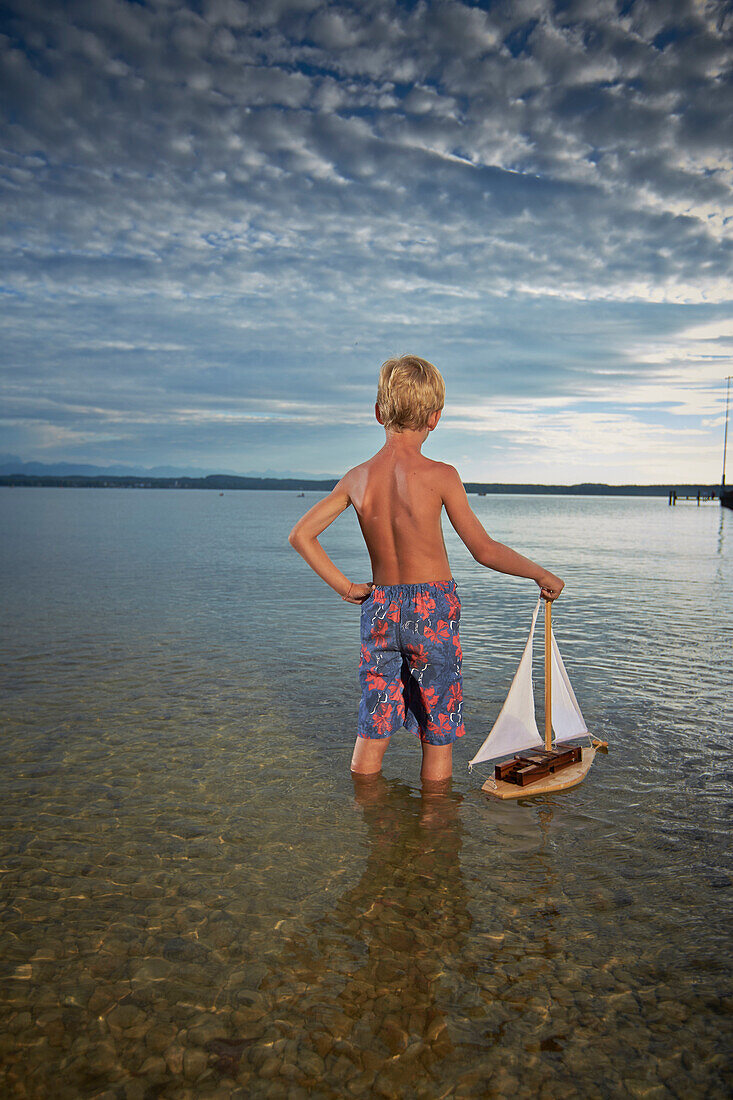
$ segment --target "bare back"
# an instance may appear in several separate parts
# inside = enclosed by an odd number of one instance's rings
[[[385,585],[449,581],[451,574],[441,524],[445,464],[430,460],[417,451],[391,452],[385,448],[363,464],[351,469],[344,479],[344,486],[355,509],[371,560],[373,582]]]
[[[476,561],[496,571],[535,580],[544,598],[553,601],[563,589],[563,580],[489,536],[470,506],[464,486],[456,469],[448,464],[429,460],[419,451],[427,436],[426,432],[387,434],[386,444],[374,457],[348,471],[325,498],[317,502],[295,525],[288,539],[318,575],[347,601],[358,604],[367,599],[374,585],[436,583],[452,580],[441,525],[442,508],[454,529]],[[372,563],[372,581],[354,584],[339,570],[318,541],[318,536],[349,507],[354,506]]]

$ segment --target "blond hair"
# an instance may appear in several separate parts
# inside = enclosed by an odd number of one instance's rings
[[[377,394],[377,403],[384,428],[397,432],[408,430],[425,430],[431,413],[443,409],[445,397],[445,386],[443,378],[435,366],[426,360],[410,354],[386,360],[381,366]]]

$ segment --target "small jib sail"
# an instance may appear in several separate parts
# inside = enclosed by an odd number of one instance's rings
[[[552,727],[555,734],[555,743],[565,742],[589,733],[587,727],[572,687],[553,632],[550,627],[551,641],[551,679],[552,687],[551,710]]]
[[[533,644],[536,624],[541,602],[540,597],[533,613],[528,640],[505,702],[493,727],[481,747],[468,765],[470,771],[473,765],[530,749],[550,748],[550,723],[547,724],[545,741],[540,735],[536,721],[532,674]],[[550,642],[550,668],[546,672],[546,702],[550,701],[551,726],[555,734],[554,743],[565,742],[589,733],[566,671],[548,615],[546,619],[546,642]]]

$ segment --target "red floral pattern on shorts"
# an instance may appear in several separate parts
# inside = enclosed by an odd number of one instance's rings
[[[377,586],[362,606],[360,675],[362,694],[359,710],[358,735],[367,738],[386,738],[404,726],[429,744],[449,745],[465,733],[462,712],[461,650],[459,636],[460,602],[455,585],[453,581],[433,584]]]

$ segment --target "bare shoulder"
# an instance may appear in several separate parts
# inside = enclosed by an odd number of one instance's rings
[[[460,480],[460,476],[458,470],[452,465],[448,463],[432,460],[428,460],[435,471],[437,473],[449,479]]]
[[[374,460],[374,455],[372,457],[358,464],[347,471],[339,480],[333,491],[335,493],[344,494],[349,498],[349,502],[353,503],[354,495],[360,495],[368,477],[371,465]]]
[[[344,474],[344,478],[348,478],[352,480],[360,476],[369,469],[370,466],[374,463],[376,456],[371,456],[362,462],[353,467]]]
[[[426,459],[429,464],[429,474],[434,483],[440,488],[441,492],[450,492],[463,487],[461,478],[457,469],[449,463]]]

